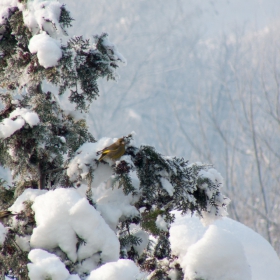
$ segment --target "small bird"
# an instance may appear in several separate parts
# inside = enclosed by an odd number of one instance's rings
[[[6,220],[10,218],[12,216],[17,214],[13,214],[11,211],[5,210],[1,211],[0,212],[0,222],[6,222]]]
[[[115,160],[119,159],[125,152],[125,145],[126,143],[123,136],[123,138],[119,138],[116,142],[109,146],[98,152],[98,154],[102,153],[99,159],[98,160],[100,161],[104,159],[108,159]]]

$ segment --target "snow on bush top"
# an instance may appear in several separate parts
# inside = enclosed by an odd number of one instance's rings
[[[185,273],[185,279],[193,279],[197,278],[213,280],[225,280],[223,279],[232,280],[251,280],[251,271],[244,252],[243,246],[231,233],[219,228],[214,225],[210,225],[203,237],[197,242],[188,248],[187,254],[183,256],[183,258],[180,263]]]
[[[170,235],[170,239],[172,254],[177,255],[179,263],[189,279],[193,279],[194,271],[196,271],[196,277],[204,279],[215,280],[225,279],[236,280],[244,279],[261,280],[265,279],[276,280],[280,279],[280,260],[273,248],[263,237],[244,225],[238,222],[226,217],[215,221],[213,225],[205,227],[199,217],[187,215],[183,216],[178,212],[175,211],[176,217],[175,223],[171,224]]]
[[[5,138],[9,137],[15,132],[23,127],[25,123],[29,124],[30,128],[36,125],[40,122],[39,116],[38,118],[38,114],[28,109],[22,108],[17,108],[10,114],[9,118],[4,119],[0,124],[0,138]]]

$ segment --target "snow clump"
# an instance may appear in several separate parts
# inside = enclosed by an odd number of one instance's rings
[[[52,66],[58,65],[57,64],[59,60],[62,56],[61,45],[59,41],[49,36],[46,32],[41,32],[43,33],[33,36],[31,39],[28,47],[31,53],[37,53],[37,55],[40,65],[41,65],[45,68],[54,67]]]
[[[60,260],[56,255],[50,253],[40,249],[34,249],[29,252],[28,258],[33,262],[27,265],[29,272],[29,276],[30,280],[43,280],[45,279],[60,280],[81,279],[76,275],[72,275],[73,277],[69,277],[70,275],[64,264]]]
[[[31,127],[37,125],[40,121],[39,117],[38,117],[37,113],[25,108],[17,108],[10,114],[9,118],[5,118],[0,124],[0,138],[5,138],[9,137],[18,130],[22,128],[25,124],[26,123]]]

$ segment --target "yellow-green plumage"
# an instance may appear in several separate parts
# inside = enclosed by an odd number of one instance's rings
[[[120,158],[125,152],[125,143],[124,138],[119,138],[116,142],[109,146],[105,148],[101,151],[102,153],[99,159],[99,161],[103,160],[108,158],[112,160],[116,160]]]

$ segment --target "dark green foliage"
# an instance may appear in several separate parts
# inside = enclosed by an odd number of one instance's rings
[[[66,28],[68,28],[72,26],[71,22],[74,20],[70,15],[70,13],[65,7],[65,5],[62,5],[61,10],[61,12],[59,22],[63,28],[64,31],[67,36],[67,33],[65,29]]]
[[[138,259],[138,254],[135,250],[133,246],[139,245],[142,241],[143,240],[139,237],[130,232],[130,230],[129,226],[132,224],[139,224],[140,220],[140,216],[134,216],[136,217],[131,217],[127,218],[124,220],[120,221],[120,222],[117,228],[118,230],[119,239],[120,243],[120,257],[123,258],[128,258],[134,260],[134,261]]]
[[[126,258],[130,258],[136,262],[146,271],[154,272],[151,279],[168,279],[168,271],[171,269],[176,269],[179,279],[183,279],[183,274],[179,265],[171,254],[169,238],[169,232],[157,227],[157,218],[164,219],[168,229],[175,218],[171,211],[178,210],[184,213],[188,212],[192,214],[195,212],[202,216],[204,213],[216,211],[216,215],[222,215],[224,209],[223,208],[227,203],[227,199],[220,194],[220,182],[211,180],[207,173],[212,167],[208,165],[198,164],[190,164],[183,159],[167,157],[163,156],[155,151],[154,147],[144,146],[139,147],[129,146],[126,150],[126,155],[130,156],[133,166],[130,161],[120,160],[114,167],[114,173],[115,185],[122,187],[125,194],[137,195],[137,201],[134,206],[138,209],[141,214],[140,219],[140,227],[157,238],[154,245],[146,250],[142,256],[138,256],[133,249],[125,250],[128,247],[122,246],[121,255]],[[129,226],[135,222],[127,219],[126,223],[120,223],[118,227],[121,243],[133,244],[133,237],[129,232]],[[132,184],[131,173],[135,171],[140,182],[140,188],[138,192]],[[161,260],[168,261],[170,265],[174,261],[172,268],[162,264]],[[173,188],[173,192],[169,194],[166,184]]]
[[[38,87],[44,79],[59,86],[59,94],[65,93],[66,89],[70,90],[69,100],[76,104],[76,108],[80,110],[86,110],[88,106],[87,103],[92,101],[97,98],[99,92],[97,82],[99,78],[106,77],[110,79],[116,79],[114,69],[118,67],[117,63],[120,59],[115,54],[115,49],[104,44],[105,38],[107,41],[107,34],[95,35],[96,47],[91,46],[89,40],[85,40],[80,36],[70,39],[66,46],[61,46],[62,56],[57,66],[51,67],[46,69],[39,64],[36,54],[31,54],[28,48],[28,45],[32,35],[28,29],[23,23],[22,12],[15,8],[11,8],[9,17],[4,24],[0,26],[0,86],[9,90],[13,90],[27,86],[29,91],[35,92]],[[62,5],[60,17],[60,27],[66,32],[64,28],[71,26],[72,19],[68,11]],[[58,29],[53,22],[54,30]],[[52,21],[44,19],[48,22]]]
[[[62,47],[63,55],[58,66],[59,70],[60,80],[56,82],[60,87],[58,93],[63,94],[68,89],[70,89],[70,94],[69,99],[71,102],[76,104],[76,109],[82,110],[86,110],[88,105],[86,105],[98,97],[99,93],[97,79],[101,77],[107,77],[107,79],[116,79],[113,68],[114,69],[118,67],[117,63],[119,59],[115,57],[113,51],[108,50],[107,46],[103,46],[103,42],[107,35],[108,34],[102,34],[99,36],[97,35],[94,37],[96,41],[96,48],[92,48],[88,39],[86,41],[81,35],[70,39],[67,45]]]
[[[77,235],[76,236],[77,240],[76,247],[77,252],[78,250],[79,249],[81,245],[85,245],[86,243],[86,241]]]
[[[3,245],[0,249],[0,275],[10,275],[13,277],[17,277],[17,279],[28,279],[28,272],[26,264],[28,263],[28,252],[23,251],[19,246],[16,241],[16,236],[23,236],[30,235],[35,225],[34,213],[31,208],[32,204],[31,202],[25,202],[25,209],[16,215],[17,220],[21,221],[21,225],[16,228],[9,228]],[[5,225],[8,226],[10,221],[7,221]]]
[[[40,123],[32,128],[28,125],[17,131],[11,136],[0,142],[0,149],[5,150],[11,149],[17,152],[12,156],[6,152],[3,156],[4,166],[11,167],[14,171],[14,176],[19,176],[22,178],[28,173],[31,180],[38,181],[43,178],[46,186],[52,187],[61,181],[64,177],[64,169],[62,168],[64,160],[62,155],[66,154],[70,157],[84,142],[89,141],[93,142],[95,140],[88,131],[84,121],[76,121],[70,116],[64,114],[56,100],[50,92],[45,93],[38,91],[33,92],[32,96],[27,96],[22,100],[18,102],[18,108],[30,108],[37,113],[40,119]]]
[[[135,166],[134,169],[137,173],[138,177],[140,181],[141,197],[137,204],[137,208],[148,207],[152,204],[154,208],[169,212],[169,210],[178,210],[184,213],[189,211],[201,214],[202,211],[207,211],[208,203],[218,209],[222,206],[216,202],[220,200],[220,187],[219,183],[213,182],[208,178],[204,178],[199,171],[210,169],[211,165],[193,164],[191,165],[183,159],[165,157],[156,152],[153,147],[145,146],[139,148],[133,147],[129,147],[126,153],[130,155]],[[131,168],[118,168],[119,165],[115,168],[116,178],[125,186],[123,177],[124,175],[128,176],[129,172]],[[163,186],[163,180],[167,180],[174,187],[174,192],[171,197]],[[210,201],[205,192],[204,184],[214,193]],[[133,192],[133,185],[128,188]],[[129,183],[129,179],[127,178],[124,181]],[[125,166],[124,162],[121,166]]]
[[[29,181],[36,182],[32,187],[44,188],[47,186],[51,189],[59,183],[63,185],[71,185],[66,177],[64,168],[68,162],[65,158],[65,154],[70,158],[83,143],[96,141],[88,131],[84,120],[75,121],[70,115],[66,115],[61,109],[55,95],[51,92],[44,92],[41,85],[44,80],[59,86],[59,94],[63,94],[66,90],[70,90],[69,100],[76,104],[77,109],[84,110],[88,107],[87,103],[95,99],[98,95],[97,79],[101,77],[114,78],[114,73],[112,69],[116,68],[118,58],[114,56],[114,51],[102,43],[108,35],[94,36],[97,41],[96,48],[90,45],[89,40],[85,40],[81,37],[70,39],[66,46],[62,46],[62,57],[56,66],[45,69],[40,65],[36,54],[30,53],[28,46],[32,35],[28,28],[24,25],[22,12],[15,8],[11,8],[7,19],[4,24],[0,26],[1,35],[0,40],[0,86],[7,91],[0,95],[7,107],[0,114],[1,121],[8,117],[17,108],[25,108],[37,113],[41,123],[32,127],[27,124],[8,138],[0,142],[0,159],[1,165],[11,168],[14,173],[14,178],[21,180],[28,175]],[[66,32],[65,28],[71,26],[72,19],[68,11],[62,5],[59,22],[62,29]],[[15,104],[13,95],[24,89],[21,98]],[[46,17],[45,21],[52,23],[54,31],[59,28]]]
[[[122,187],[125,194],[128,195],[129,193],[136,194],[136,191],[132,183],[132,181],[129,175],[131,168],[127,162],[123,161],[121,161],[116,167],[115,169],[116,173],[113,186],[117,183],[119,188]]]
[[[6,209],[11,206],[15,199],[14,198],[15,186],[5,186],[5,182],[4,180],[0,178],[0,210],[2,210]]]
[[[0,271],[1,275],[10,275],[17,278],[21,277],[21,279],[28,279],[28,272],[26,264],[28,263],[28,252],[25,252],[20,249],[15,240],[16,232],[10,229],[6,236],[6,238],[3,245],[0,249]]]
[[[155,247],[154,252],[154,256],[159,260],[169,257],[171,252],[169,238],[168,240],[169,234],[170,233],[164,233],[166,234],[161,234],[158,239],[158,241]]]

